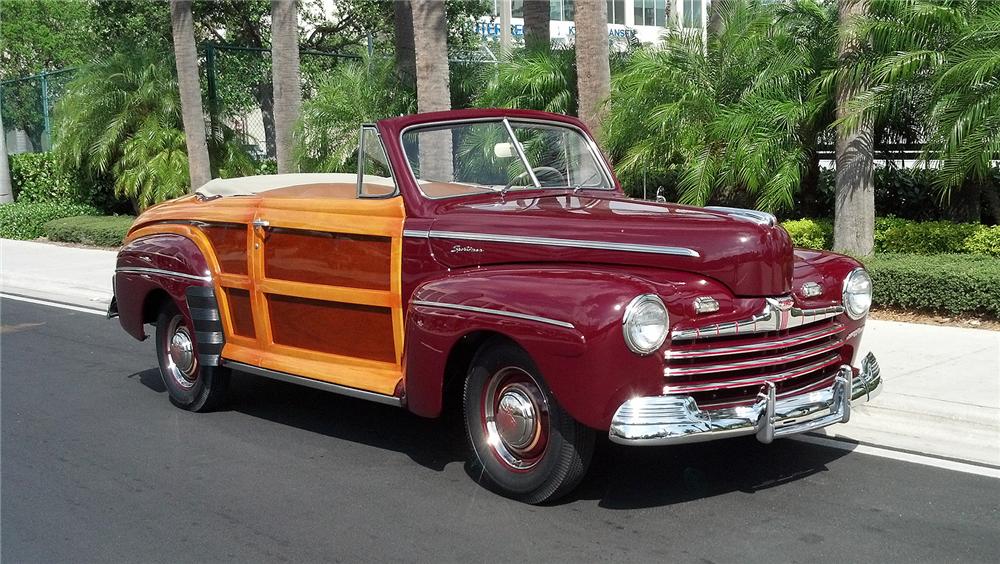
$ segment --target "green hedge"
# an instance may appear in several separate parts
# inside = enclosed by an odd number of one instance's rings
[[[43,235],[43,225],[52,220],[67,217],[82,215],[97,215],[101,212],[92,206],[80,204],[54,203],[50,202],[36,203],[18,201],[18,202],[0,205],[0,238],[15,239],[34,239]]]
[[[78,243],[97,246],[112,247],[120,246],[124,237],[135,218],[131,216],[78,216],[52,220],[48,222],[42,227],[46,237],[53,241]]]
[[[992,256],[1000,258],[1000,225],[990,227],[985,227],[979,230],[971,236],[965,241],[964,248],[966,252]]]
[[[932,255],[910,254],[881,254],[864,259],[865,265],[873,279],[875,305],[958,314],[985,314],[1000,318],[1000,261],[990,256],[966,254],[944,254]]]
[[[52,152],[24,153],[9,156],[11,178],[14,194],[18,202],[33,203],[47,202],[66,203],[90,203],[82,185],[76,177],[61,170]]]
[[[1000,257],[1000,227],[988,227],[977,224],[968,224],[939,221],[920,222],[888,217],[876,219],[874,234],[874,253],[904,253],[929,255],[943,253],[973,253]],[[814,249],[831,249],[833,240],[833,222],[821,219],[802,219],[782,222],[796,246]]]

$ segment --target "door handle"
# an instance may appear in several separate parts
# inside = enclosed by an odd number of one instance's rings
[[[263,229],[267,228],[271,224],[266,220],[258,219],[254,219],[252,223],[252,224],[255,228]]]

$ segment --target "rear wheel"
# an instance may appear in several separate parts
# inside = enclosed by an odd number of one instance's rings
[[[556,499],[572,490],[584,477],[592,455],[594,443],[594,431],[578,423],[560,407],[545,384],[527,353],[512,343],[500,341],[486,344],[474,358],[466,380],[464,395],[465,425],[472,452],[472,466],[490,487],[503,495],[529,503],[540,503]]]
[[[184,409],[199,412],[212,410],[222,404],[229,381],[229,370],[225,368],[203,366],[198,362],[193,329],[172,301],[163,306],[158,316],[156,327],[156,344],[160,373],[172,403]]]

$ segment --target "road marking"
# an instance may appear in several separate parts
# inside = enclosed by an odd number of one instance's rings
[[[54,307],[103,316],[107,315],[106,311],[57,302],[4,293],[0,292],[0,298]]]
[[[1000,478],[1000,468],[986,466],[906,452],[846,441],[817,436],[800,434],[788,438],[806,443],[849,451],[944,469],[994,478]]]

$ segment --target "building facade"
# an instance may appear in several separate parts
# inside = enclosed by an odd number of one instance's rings
[[[610,38],[625,41],[635,40],[642,43],[660,43],[665,28],[679,25],[686,29],[705,29],[709,0],[606,0]],[[550,36],[555,44],[572,43],[575,35],[574,15],[576,2],[602,0],[550,0]],[[493,0],[494,7],[493,15],[482,18],[476,25],[477,30],[484,38],[498,40],[501,33],[499,18],[502,0]],[[515,42],[522,41],[524,28],[523,11],[524,0],[510,0],[512,5],[511,33]]]

